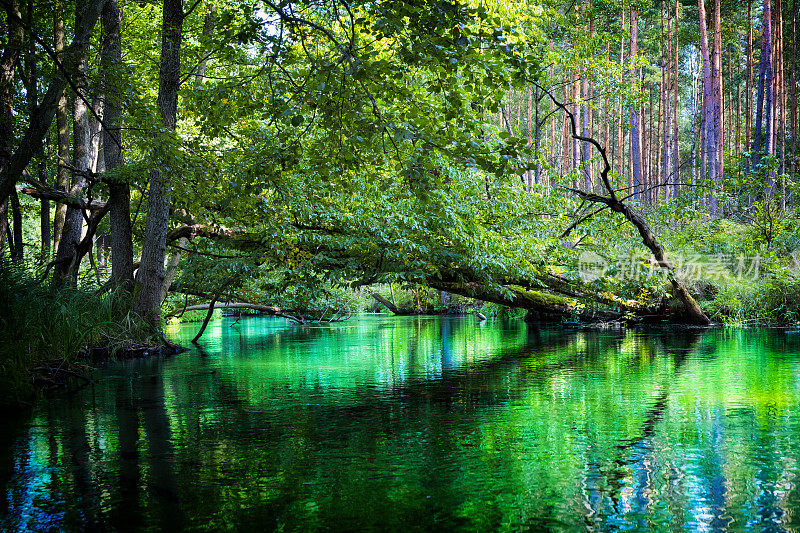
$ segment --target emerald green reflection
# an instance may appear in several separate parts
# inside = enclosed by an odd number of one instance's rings
[[[800,337],[771,331],[571,332],[527,326],[519,321],[480,324],[470,318],[393,318],[367,316],[331,325],[295,326],[275,318],[223,319],[209,325],[200,348],[170,359],[121,362],[110,366],[92,390],[42,405],[29,419],[7,424],[0,439],[5,487],[0,529],[33,530],[159,529],[240,530],[577,530],[790,530],[800,527],[797,477],[800,472]],[[173,334],[186,344],[199,325],[189,324]]]

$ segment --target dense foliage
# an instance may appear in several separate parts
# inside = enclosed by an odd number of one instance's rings
[[[783,19],[786,5],[738,6],[717,3],[705,19],[692,2],[460,3],[437,1],[257,3],[228,0],[195,3],[100,0],[80,2],[4,0],[0,148],[0,237],[3,251],[4,329],[13,329],[29,312],[67,329],[65,344],[36,340],[21,351],[38,357],[67,356],[95,343],[95,326],[21,309],[34,299],[49,309],[102,305],[115,309],[97,321],[105,335],[116,336],[120,317],[143,318],[155,335],[165,314],[174,315],[189,304],[221,300],[280,306],[303,316],[339,317],[376,306],[369,293],[397,287],[402,309],[422,311],[449,307],[446,292],[462,295],[453,309],[475,309],[471,298],[533,310],[538,317],[565,320],[598,316],[617,320],[682,316],[673,308],[685,284],[715,322],[793,324],[800,316],[795,304],[798,237],[794,200],[796,88],[792,72],[795,28]],[[641,246],[646,219],[674,267],[650,259],[654,245]],[[581,271],[587,252],[610,266],[591,280]],[[700,78],[709,61],[722,66],[723,74]],[[723,118],[709,118],[718,102],[729,107]],[[720,40],[702,40],[707,25]],[[34,285],[35,276],[53,277]]]

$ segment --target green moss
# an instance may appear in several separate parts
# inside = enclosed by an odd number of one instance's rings
[[[555,307],[563,307],[577,309],[585,307],[582,303],[575,299],[543,292],[525,289],[521,287],[512,285],[507,287],[523,298],[523,301],[529,303],[534,306],[551,309]],[[519,306],[520,304],[519,298],[514,298],[513,304]]]

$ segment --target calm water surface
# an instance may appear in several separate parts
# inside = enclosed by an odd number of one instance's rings
[[[327,326],[295,326],[273,318],[224,319],[210,325],[199,348],[169,359],[129,361],[108,366],[90,390],[41,404],[36,411],[0,425],[0,530],[422,530],[779,531],[800,529],[800,335],[765,331],[724,331],[664,333],[576,332],[530,327],[519,321],[478,324],[470,318],[396,318],[367,316]],[[189,323],[173,335],[187,345],[199,325]]]

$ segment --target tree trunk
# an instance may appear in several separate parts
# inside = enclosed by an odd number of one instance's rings
[[[590,126],[590,104],[589,83],[588,79],[584,77],[581,81],[581,103],[583,135],[587,137],[591,135]],[[585,190],[592,190],[593,185],[592,168],[590,163],[591,155],[591,148],[589,144],[584,142],[582,144],[581,159],[581,163],[583,167],[584,183]]]
[[[752,122],[752,108],[753,86],[753,49],[752,8],[753,0],[748,0],[747,21],[746,64],[747,73],[746,78],[745,117],[745,145],[746,149],[750,149],[751,144]]]
[[[396,315],[413,314],[409,312],[404,312],[396,306],[394,302],[388,300],[381,295],[375,292],[371,292],[370,295],[378,302],[387,308],[392,314]]]
[[[121,58],[121,42],[120,29],[122,14],[116,0],[106,0],[103,7],[102,22],[104,36],[101,52],[101,78],[106,96],[104,120],[107,127],[103,132],[103,147],[105,167],[106,172],[112,172],[123,162],[121,146],[122,142],[122,133],[120,127],[121,112],[119,90],[113,83],[115,65],[119,65]],[[118,285],[133,281],[133,250],[130,214],[130,185],[119,179],[109,178],[109,187],[111,246],[112,278]]]
[[[781,209],[785,212],[786,189],[785,170],[786,172],[785,159],[785,148],[786,130],[785,125],[786,105],[785,76],[783,48],[784,39],[783,22],[783,5],[782,0],[777,0],[776,11],[777,11],[776,32],[776,56],[775,61],[777,73],[776,88],[776,93],[775,134],[776,138],[775,147],[775,153],[778,158],[778,173],[781,183],[781,193],[780,197]]]
[[[5,172],[10,163],[13,151],[14,139],[13,129],[14,113],[13,108],[15,69],[24,44],[24,32],[21,23],[21,16],[18,0],[12,0],[5,7],[8,30],[7,39],[0,61],[0,172]],[[12,191],[10,187],[5,194],[0,194],[0,253],[3,249],[5,240],[9,229],[8,213],[9,197]]]
[[[69,158],[70,140],[69,123],[67,107],[68,103],[66,92],[62,89],[57,104],[56,115],[57,155],[56,188],[63,190],[69,190],[69,172],[65,166]],[[56,0],[54,8],[54,49],[57,54],[62,54],[64,47],[64,35],[63,4],[61,0]],[[56,205],[53,224],[53,253],[57,251],[59,246],[67,208],[66,204],[60,203]]]
[[[593,139],[582,138],[577,132],[577,127],[573,116],[565,105],[556,103],[551,94],[551,98],[570,118],[572,136],[592,143],[598,151],[604,162],[604,166],[600,176],[600,181],[603,185],[607,196],[577,190],[573,192],[588,201],[605,204],[612,211],[622,214],[638,231],[642,239],[643,244],[650,249],[657,264],[668,272],[668,277],[672,287],[675,298],[681,303],[682,312],[673,319],[678,322],[701,325],[707,325],[711,322],[696,302],[691,296],[682,281],[675,277],[673,265],[666,259],[666,255],[645,220],[639,213],[617,198],[616,193],[610,183],[608,174],[611,168],[605,151],[599,143]],[[487,298],[482,298],[491,301],[495,301]]]
[[[573,72],[572,89],[573,114],[576,116],[576,120],[580,122],[581,112],[580,114],[581,104],[581,81],[578,72]],[[581,144],[579,140],[572,138],[572,168],[576,169],[575,178],[573,181],[573,185],[580,183],[579,178],[581,167]]]
[[[698,83],[698,75],[695,73],[697,65],[695,53],[692,62],[692,129],[691,164],[691,183],[694,187],[697,177],[697,156],[698,134],[698,109],[700,102],[700,97]],[[697,197],[693,193],[693,198]]]
[[[205,17],[202,32],[202,36],[208,39],[213,35],[215,25],[217,17],[217,12],[215,4],[211,4]],[[200,84],[205,78],[205,72],[207,64],[207,56],[203,56],[198,66],[195,78],[195,83]]]
[[[668,41],[663,30],[664,26],[663,15],[664,8],[663,5],[660,9],[662,21],[661,47],[662,53],[661,86],[661,97],[663,100],[663,104],[660,101],[660,107],[663,105],[663,115],[660,119],[659,127],[663,130],[663,141],[661,145],[662,161],[662,166],[659,170],[661,174],[662,186],[666,187],[669,179],[670,159],[670,140],[669,125],[670,123],[669,88],[667,84],[667,57],[671,55],[667,45]],[[669,35],[670,26],[667,18],[666,35]],[[663,124],[660,120],[663,119]]]
[[[721,184],[724,177],[724,149],[723,106],[722,85],[723,87],[721,60],[722,55],[721,46],[721,13],[720,0],[715,0],[713,16],[714,46],[712,60],[713,115],[714,143],[713,151],[714,155],[714,174],[715,184]],[[712,214],[716,215],[721,214],[716,193],[712,195]]]
[[[527,93],[527,111],[526,115],[527,121],[527,146],[530,150],[532,146],[533,136],[533,98],[532,89],[528,86]],[[527,169],[527,184],[528,190],[531,190],[534,183],[539,183],[538,163],[535,178],[532,169]],[[536,127],[537,141],[535,151],[538,160],[539,143],[538,106],[538,101],[537,99],[536,116]],[[528,165],[533,161],[528,156]]]
[[[193,339],[190,341],[194,344],[196,344],[203,334],[213,314],[215,304],[219,297],[219,294],[215,294],[211,301],[209,302],[208,306],[208,310],[200,329]]]
[[[297,323],[303,323],[303,319],[282,313],[281,307],[268,306],[243,302],[229,302],[227,303],[215,303],[214,307],[220,309],[224,308],[229,309],[249,309],[258,311],[271,316],[275,316],[288,319]],[[206,310],[211,306],[208,304],[200,304],[196,305],[188,306],[183,310],[185,311]]]
[[[790,95],[790,125],[792,142],[790,172],[790,178],[793,183],[796,178],[797,144],[798,132],[797,107],[797,96],[798,92],[797,83],[797,70],[800,66],[797,63],[798,52],[797,43],[797,21],[798,13],[796,7],[797,0],[794,0],[794,6],[792,24],[792,49],[795,53],[791,54],[790,82],[789,87],[791,88]]]
[[[618,103],[617,142],[617,163],[616,167],[618,176],[625,176],[624,167],[624,142],[623,119],[624,115],[622,98],[618,96]],[[625,39],[624,35],[625,25],[625,10],[623,9],[622,14],[620,48],[620,84],[624,83],[624,61]]]
[[[170,161],[171,154],[156,149],[153,162],[159,167],[151,170],[146,226],[138,278],[140,285],[137,299],[134,305],[134,310],[153,324],[157,324],[165,275],[164,261],[169,218],[172,171]],[[157,103],[162,123],[167,131],[171,132],[176,128],[178,92],[180,81],[180,56],[181,34],[184,15],[182,7],[182,0],[163,0],[162,46]]]
[[[771,51],[772,47],[771,26],[770,0],[763,0],[763,21],[761,55],[759,66],[758,91],[757,95],[755,125],[753,135],[753,146],[752,165],[753,171],[757,171],[762,155],[762,135],[765,100],[767,109],[767,123],[769,123],[772,83],[772,70]]]
[[[635,200],[643,200],[642,194],[641,141],[639,115],[636,105],[631,107],[630,115],[631,125],[631,150],[632,184],[633,192]],[[630,54],[632,63],[636,61],[638,54],[638,12],[635,8],[631,8],[631,50]],[[633,77],[633,82],[638,87],[639,81],[634,68]]]
[[[51,240],[52,242],[51,226],[50,201],[41,199],[40,221],[41,245],[41,250],[40,254],[42,263],[48,262],[51,250]],[[47,182],[47,175],[46,162],[43,160],[38,163],[38,170],[39,180],[43,182]]]
[[[709,44],[705,4],[705,0],[698,0],[700,36],[701,51],[703,66],[703,83],[701,151],[701,180],[708,188],[709,209],[712,215],[716,215],[717,210],[714,190],[717,178],[716,171],[716,153],[717,141],[715,137],[715,132],[713,115],[714,105],[714,83],[712,71],[712,62]]]
[[[673,83],[674,87],[673,100],[674,119],[673,128],[673,143],[674,147],[673,156],[673,170],[671,178],[673,185],[672,187],[673,197],[677,198],[679,194],[680,180],[680,157],[679,134],[679,110],[678,106],[679,80],[679,73],[680,69],[679,58],[679,0],[675,1],[675,26],[674,31],[675,35],[674,46],[674,79]]]
[[[29,33],[28,40],[28,49],[24,59],[24,65],[26,74],[23,80],[28,101],[28,112],[30,116],[34,113],[38,103],[38,85],[39,81],[35,39]],[[46,263],[49,257],[51,236],[50,231],[50,205],[48,200],[41,199],[40,204],[40,229],[41,241],[40,258],[42,262]],[[46,160],[44,148],[43,146],[38,155],[37,170],[37,178],[43,183],[47,183]],[[27,5],[25,24],[28,28],[32,27],[34,19],[34,1],[29,1]]]
[[[11,193],[10,202],[12,212],[13,232],[13,237],[10,243],[10,254],[12,259],[20,261],[24,260],[24,247],[23,238],[22,217],[20,203],[17,191],[15,190]]]
[[[72,196],[83,198],[87,182],[87,176],[91,169],[91,135],[88,106],[88,47],[78,60],[74,81],[76,88],[76,94],[73,103],[73,130],[72,179],[69,191]],[[83,209],[74,205],[68,205],[56,258],[57,262],[53,272],[53,280],[56,285],[68,283],[74,286],[77,282],[77,277],[80,261],[78,247],[81,241],[84,218]],[[76,26],[80,26],[83,14],[78,10],[76,14]]]
[[[66,80],[59,69],[59,74],[53,78],[42,100],[35,113],[30,118],[28,127],[6,167],[0,169],[0,203],[4,202],[9,196],[30,161],[41,148],[42,142],[49,128],[55,114],[58,100],[67,84]],[[78,10],[82,16],[76,17],[75,36],[70,46],[63,56],[62,64],[63,70],[69,73],[77,72],[80,58],[85,54],[94,25],[97,20],[103,0],[89,0],[88,2],[78,3]]]

